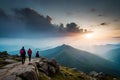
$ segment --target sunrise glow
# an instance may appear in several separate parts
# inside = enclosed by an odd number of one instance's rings
[[[88,34],[87,35],[86,33],[85,38],[91,39],[95,36],[91,33]]]

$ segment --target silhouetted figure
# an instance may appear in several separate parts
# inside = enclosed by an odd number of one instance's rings
[[[40,57],[39,52],[38,50],[36,53],[36,58],[39,58]]]
[[[25,62],[25,58],[26,56],[25,57],[26,53],[24,47],[22,47],[20,51],[20,52],[22,59],[22,64],[26,63]]]
[[[29,57],[29,63],[31,60],[32,50],[29,48],[27,52],[27,53]]]

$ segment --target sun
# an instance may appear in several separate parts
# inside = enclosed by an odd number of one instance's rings
[[[89,33],[84,36],[89,39],[93,38],[93,34],[91,33]]]

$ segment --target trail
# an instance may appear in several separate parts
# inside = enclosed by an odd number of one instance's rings
[[[28,65],[29,67],[28,63],[29,65],[29,62],[28,57],[25,62],[25,64],[23,64],[20,62],[7,65],[4,67],[2,68],[4,69],[0,69],[0,80],[2,80],[2,78],[4,78],[9,75],[13,74],[20,71],[24,71],[24,68],[25,70]],[[40,60],[40,58],[36,59],[31,59],[31,62],[30,63],[35,62],[39,62]]]

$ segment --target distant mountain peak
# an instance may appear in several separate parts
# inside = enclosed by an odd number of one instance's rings
[[[65,44],[64,44],[58,47],[65,49],[68,48],[74,48],[72,46]]]
[[[70,45],[64,44],[60,45],[63,47],[70,47]]]

